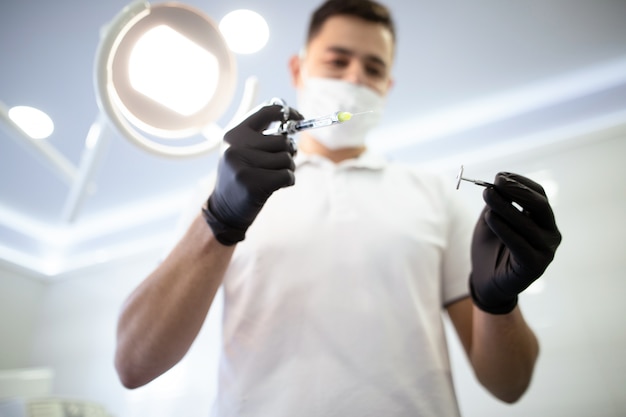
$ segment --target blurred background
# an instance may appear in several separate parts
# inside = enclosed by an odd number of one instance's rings
[[[450,333],[450,350],[458,396],[463,416],[581,416],[616,417],[626,415],[626,358],[624,250],[626,195],[625,178],[626,125],[626,0],[529,0],[524,2],[387,0],[396,18],[398,37],[394,87],[383,121],[370,138],[370,146],[395,160],[420,165],[449,177],[452,188],[459,165],[464,164],[466,176],[490,181],[499,170],[521,173],[543,184],[550,197],[564,239],[555,260],[542,279],[521,296],[522,309],[541,340],[541,354],[532,386],[520,402],[509,407],[492,398],[476,383],[455,335]],[[119,384],[112,365],[117,315],[126,296],[162,259],[202,200],[205,180],[214,170],[218,151],[185,158],[172,158],[152,153],[125,138],[103,118],[94,83],[94,64],[103,29],[128,3],[124,1],[62,0],[57,1],[7,0],[0,5],[0,101],[4,107],[31,106],[46,112],[54,124],[54,131],[35,145],[4,119],[0,120],[0,402],[0,415],[21,415],[15,399],[55,398],[85,409],[92,403],[92,415],[133,416],[207,416],[214,395],[220,313],[215,307],[187,357],[167,374],[142,388],[128,392]],[[262,15],[270,28],[267,44],[256,53],[234,54],[234,97],[216,121],[222,128],[236,115],[246,78],[257,77],[259,102],[278,96],[295,104],[286,61],[301,48],[310,13],[319,1],[185,1],[218,22],[232,10],[249,9]],[[481,188],[467,183],[459,191],[475,217],[482,207]],[[89,137],[94,125],[102,129],[103,145],[90,164]],[[56,165],[43,155],[41,147],[60,158],[63,163]],[[88,165],[88,177],[79,174]]]

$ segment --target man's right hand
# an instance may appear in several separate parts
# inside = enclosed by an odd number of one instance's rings
[[[245,238],[245,233],[271,194],[278,189],[293,185],[295,181],[294,173],[295,167],[293,159],[295,152],[292,142],[286,135],[269,136],[262,133],[271,123],[283,120],[282,105],[268,105],[261,108],[225,134],[224,139],[230,146],[219,160],[216,185],[203,210],[204,217],[219,242],[225,245],[233,245]],[[302,116],[291,108],[290,119],[301,120]]]

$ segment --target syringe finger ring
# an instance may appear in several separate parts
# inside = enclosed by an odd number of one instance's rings
[[[284,122],[288,121],[290,114],[290,109],[285,100],[278,98],[275,97],[270,100],[270,104],[283,106],[282,107],[283,121]]]

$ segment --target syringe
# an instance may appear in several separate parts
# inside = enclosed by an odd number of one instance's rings
[[[291,135],[301,131],[314,128],[330,126],[334,124],[346,122],[352,118],[353,114],[349,112],[338,111],[329,115],[297,121],[291,120],[286,121],[271,132],[267,131],[263,133],[268,134],[286,134]]]
[[[298,121],[294,124],[295,131],[299,131],[307,129],[329,126],[333,124],[340,123],[350,120],[353,115],[349,112],[338,111],[329,115],[323,116],[317,118],[309,119]]]

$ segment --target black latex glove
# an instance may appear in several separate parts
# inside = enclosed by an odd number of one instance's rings
[[[494,187],[486,188],[483,194],[486,205],[476,225],[471,247],[472,272],[470,276],[470,284],[471,294],[475,304],[484,311],[494,314],[507,314],[517,306],[518,295],[541,276],[554,257],[557,248],[561,241],[561,235],[556,225],[554,215],[543,188],[532,180],[512,173],[498,173],[495,178]],[[511,202],[519,204],[524,210],[520,212]]]
[[[216,185],[203,210],[204,217],[219,242],[225,245],[232,245],[244,239],[247,230],[271,194],[278,189],[293,185],[295,181],[294,176],[295,165],[293,159],[296,150],[291,139],[284,135],[266,135],[262,133],[271,123],[283,120],[282,105],[266,105],[255,112],[241,123],[225,134],[224,139],[230,146],[219,160]],[[289,119],[301,120],[303,116],[291,109]]]

